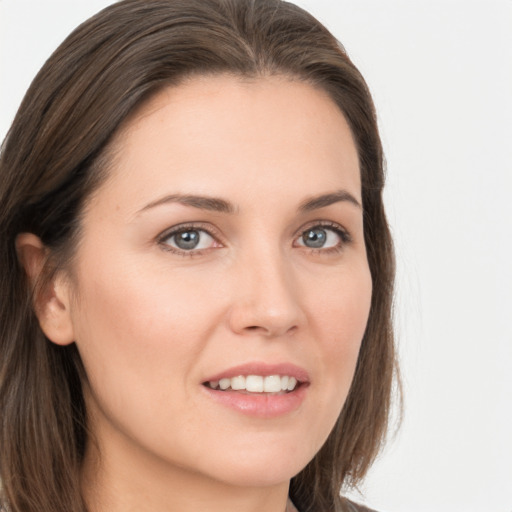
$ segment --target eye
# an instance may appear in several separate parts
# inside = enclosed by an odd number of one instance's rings
[[[199,251],[220,245],[210,233],[203,229],[195,228],[181,228],[167,233],[161,237],[160,242],[167,247],[168,250],[174,250],[186,252]]]
[[[309,228],[303,232],[296,242],[297,245],[313,249],[332,249],[341,248],[342,244],[350,242],[350,238],[347,232],[342,229],[341,227],[328,225],[317,225]]]

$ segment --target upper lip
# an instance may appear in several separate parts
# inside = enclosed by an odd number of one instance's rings
[[[275,375],[295,377],[298,382],[305,383],[309,382],[309,377],[308,373],[305,369],[290,363],[284,363],[272,364],[260,362],[250,362],[231,367],[207,378],[204,382],[217,381],[224,378],[231,378],[243,375],[244,376],[250,375],[267,376]]]

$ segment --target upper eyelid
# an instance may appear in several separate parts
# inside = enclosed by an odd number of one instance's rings
[[[204,231],[218,241],[222,241],[222,236],[219,230],[215,228],[212,224],[205,222],[191,222],[189,223],[182,223],[168,228],[162,232],[156,237],[159,242],[163,242],[168,238],[174,235],[183,231],[192,230]]]
[[[343,234],[344,237],[346,237],[346,241],[348,242],[352,241],[352,236],[348,229],[347,229],[342,225],[334,221],[326,220],[321,220],[317,219],[309,222],[307,224],[303,225],[296,231],[294,235],[294,239],[298,238],[302,234],[306,231],[315,227],[319,227],[330,228]]]

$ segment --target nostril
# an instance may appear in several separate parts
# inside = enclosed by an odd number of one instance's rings
[[[266,328],[262,326],[254,325],[250,326],[246,326],[245,329],[246,332],[257,333],[262,333],[268,336],[273,336],[283,334],[292,334],[297,330],[297,326],[295,325],[291,326],[286,332],[280,332],[282,333],[275,332],[270,328]]]

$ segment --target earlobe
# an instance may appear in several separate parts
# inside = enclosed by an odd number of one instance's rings
[[[41,328],[47,337],[53,342],[59,345],[66,345],[74,342],[74,332],[71,318],[69,282],[61,272],[57,272],[45,283],[44,274],[47,270],[48,250],[38,236],[31,233],[20,233],[16,239],[16,249],[19,262],[26,273],[33,292],[33,306]]]

